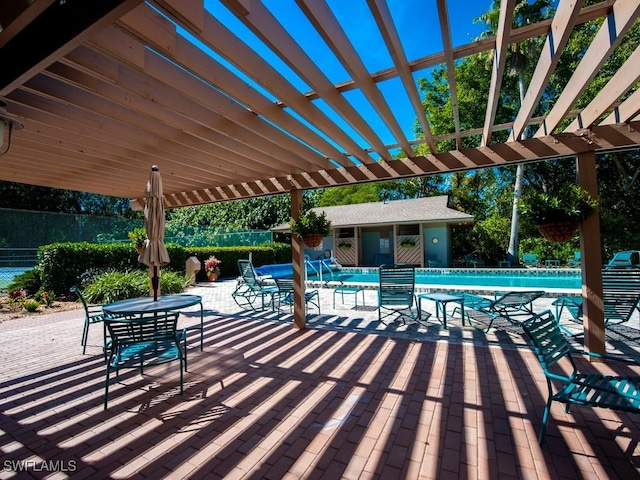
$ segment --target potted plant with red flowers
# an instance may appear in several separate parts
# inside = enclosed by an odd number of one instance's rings
[[[205,269],[209,281],[216,281],[220,273],[220,269],[219,266],[222,262],[214,256],[212,254],[205,262]]]

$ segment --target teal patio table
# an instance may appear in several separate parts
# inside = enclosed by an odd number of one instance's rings
[[[200,342],[201,352],[203,349],[203,334],[204,330],[202,297],[198,295],[186,294],[171,294],[169,295],[161,295],[158,299],[154,301],[153,297],[142,297],[120,300],[103,306],[103,312],[108,315],[133,316],[141,316],[147,314],[178,311],[196,305],[200,305],[200,326],[187,327],[187,330],[196,329],[200,329]]]
[[[434,301],[435,303],[436,318],[440,321],[440,312],[442,312],[442,323],[445,329],[447,329],[447,323],[446,304],[450,302],[458,303],[461,307],[462,325],[464,327],[464,296],[460,294],[434,293],[417,294],[418,306],[418,315],[420,319],[422,315],[422,302],[424,299]]]

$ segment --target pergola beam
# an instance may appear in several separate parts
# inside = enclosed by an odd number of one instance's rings
[[[435,153],[437,151],[429,123],[415,82],[396,28],[385,0],[367,0],[370,9],[392,58],[399,77],[408,96],[431,153]],[[373,75],[371,80],[375,81]]]
[[[509,139],[511,141],[519,139],[527,125],[542,95],[566,45],[575,25],[583,0],[577,0],[573,2],[561,2],[553,19],[550,31],[545,41],[542,51],[520,109],[514,123]]]
[[[387,102],[382,95],[377,85],[372,79],[359,55],[349,40],[346,34],[329,8],[327,4],[313,0],[296,0],[298,5],[339,60],[355,81],[358,87],[363,93],[392,133],[403,150],[406,156],[412,156],[412,150],[404,133]]]
[[[367,142],[382,159],[391,160],[390,155],[382,141],[370,125],[344,97],[335,88],[333,84],[324,73],[304,51],[262,3],[245,0],[220,0],[226,5],[239,5],[249,13],[238,18],[312,88]]]
[[[626,123],[630,121],[640,114],[640,89],[638,89],[620,105],[614,108],[613,112],[604,120],[599,125],[611,125],[619,123]]]
[[[567,84],[551,110],[534,136],[539,137],[552,134],[576,101],[587,87],[589,83],[596,75],[604,63],[609,57],[638,17],[640,9],[640,3],[636,0],[616,0],[612,11],[606,18]]]
[[[607,84],[563,132],[570,132],[579,129],[591,127],[604,112],[611,110],[612,105],[629,90],[633,87],[636,82],[640,79],[640,47],[639,45],[622,66],[610,79]]]
[[[438,14],[439,15],[444,52],[444,57],[447,71],[447,75],[453,116],[456,147],[461,150],[460,122],[459,115],[459,109],[457,95],[455,66],[451,38],[450,26],[446,4],[446,0],[437,0]]]
[[[631,147],[640,144],[640,122],[634,122],[628,125],[599,126],[575,133],[536,138],[502,144],[493,144],[488,146],[440,153],[387,162],[385,167],[379,164],[328,170],[322,175],[311,177],[307,174],[292,175],[270,179],[280,193],[288,192],[291,188],[304,190],[390,179],[410,178],[415,176],[436,174],[445,171],[458,171],[567,157],[590,151],[602,152]],[[252,190],[259,191],[254,182],[248,182]],[[241,198],[230,196],[224,200]],[[177,206],[169,203],[169,207]]]
[[[202,16],[203,22],[202,30],[191,30],[192,34],[197,35],[204,44],[232,63],[250,77],[259,81],[264,88],[280,99],[282,105],[292,109],[347,152],[363,163],[371,163],[375,161],[372,157],[340,128],[331,119],[300,92],[280,73],[252,50],[240,39],[215,18],[201,8],[195,13],[189,12],[188,22],[182,25],[187,29]],[[351,160],[344,156],[333,159],[342,166],[354,164]],[[181,6],[181,2],[177,0],[162,3],[177,7]],[[184,11],[183,16],[187,15]]]
[[[509,40],[513,18],[513,11],[516,0],[506,0],[501,3],[498,24],[498,28],[496,34],[496,47],[494,50],[494,57],[492,69],[492,75],[489,89],[489,93],[485,118],[481,145],[485,146],[489,144],[491,137],[500,95],[502,81],[506,63],[507,52],[509,45]]]

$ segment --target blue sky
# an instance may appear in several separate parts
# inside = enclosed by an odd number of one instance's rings
[[[441,51],[442,45],[438,14],[435,0],[388,0],[387,4],[395,21],[407,58],[411,60]],[[328,0],[328,4],[357,50],[367,69],[374,72],[391,67],[393,63],[375,26],[375,22],[365,0]],[[313,28],[293,0],[264,0],[264,4],[286,28],[288,32],[319,66],[332,83],[338,83],[351,78],[319,36],[311,35]],[[209,0],[206,4],[208,9],[231,30],[276,68],[302,93],[313,89],[279,59],[217,0]],[[472,23],[474,19],[490,8],[490,0],[471,2],[467,0],[450,0],[447,2],[454,47],[471,42],[483,29],[481,25]],[[398,79],[378,83],[379,87],[398,118],[401,127],[410,140],[414,138],[413,128],[415,115]],[[394,143],[393,137],[363,95],[356,91],[344,93],[347,99],[370,123],[385,143]],[[335,114],[331,108],[321,102],[316,103],[329,116],[358,139],[358,135]],[[427,76],[429,72],[422,71],[414,73],[414,78]],[[248,79],[250,84],[259,89],[270,98],[275,98]],[[368,147],[367,143],[360,139],[361,146]]]

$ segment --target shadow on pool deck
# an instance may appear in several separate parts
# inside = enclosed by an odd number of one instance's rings
[[[229,286],[221,283],[196,289],[205,296],[206,319],[204,352],[199,352],[197,332],[189,339],[189,370],[185,376],[185,395],[177,394],[177,364],[147,369],[144,378],[128,372],[110,390],[109,411],[102,411],[104,368],[101,351],[101,328],[91,329],[88,355],[80,355],[81,313],[0,323],[0,409],[0,443],[2,466],[7,461],[59,462],[58,468],[75,466],[68,476],[87,478],[267,478],[611,478],[637,478],[640,474],[640,419],[636,416],[586,408],[573,408],[570,415],[554,404],[545,447],[536,445],[547,384],[533,355],[515,332],[497,330],[493,336],[455,325],[447,331],[430,322],[423,332],[410,331],[413,327],[377,330],[374,310],[353,311],[347,307],[310,317],[308,330],[293,330],[289,313],[242,312],[228,302]],[[608,372],[610,366],[583,364],[584,368]],[[31,462],[31,478],[43,478]],[[196,315],[184,315],[187,322],[197,321]]]

